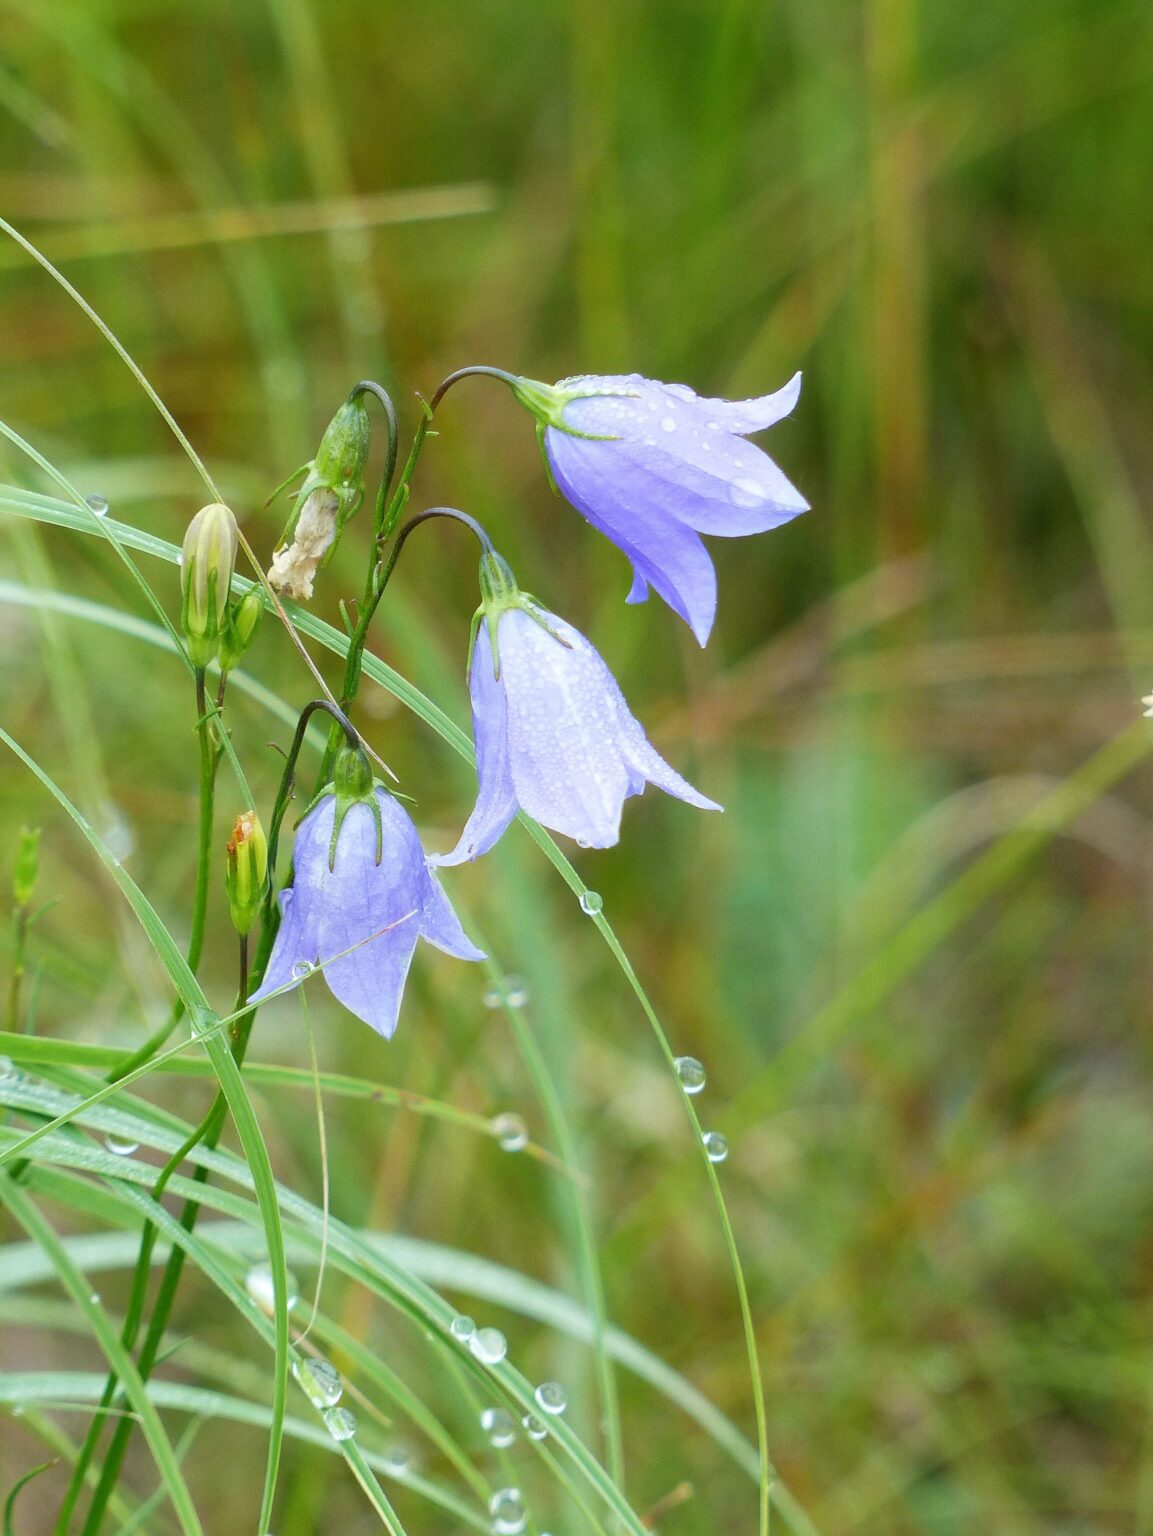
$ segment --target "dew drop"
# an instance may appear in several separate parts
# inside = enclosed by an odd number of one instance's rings
[[[485,1327],[476,1331],[469,1339],[469,1349],[473,1356],[484,1364],[495,1365],[503,1361],[507,1353],[507,1340],[500,1330],[493,1327]]]
[[[103,1139],[106,1150],[118,1156],[130,1156],[138,1150],[140,1143],[110,1134]]]
[[[91,1305],[96,1306],[101,1304],[101,1297],[100,1293],[94,1291],[89,1294],[88,1300]]]
[[[673,417],[668,416],[661,418],[660,425],[661,429],[668,433],[673,433],[676,429],[676,422]]]
[[[742,477],[731,482],[728,489],[729,500],[737,507],[751,508],[762,504],[766,498],[765,490],[758,482],[750,478]]]
[[[404,1477],[411,1468],[411,1458],[408,1452],[400,1447],[395,1447],[385,1455],[383,1466],[385,1473],[394,1477]]]
[[[722,431],[722,423],[715,420],[708,420],[706,423],[706,428],[711,431]]]
[[[305,960],[301,960],[294,963],[292,967],[292,976],[297,979],[304,979],[311,975],[315,968],[311,962]]]
[[[516,1427],[512,1415],[502,1408],[490,1408],[483,1409],[480,1415],[480,1426],[495,1449],[506,1449],[516,1441]]]
[[[522,1417],[522,1425],[527,1436],[530,1440],[539,1442],[547,1437],[548,1430],[544,1422],[534,1414],[528,1413]]]
[[[684,1092],[689,1095],[699,1094],[706,1085],[706,1072],[701,1062],[693,1056],[680,1056],[675,1059],[675,1069]]]
[[[567,1407],[567,1395],[561,1384],[555,1381],[547,1381],[537,1386],[534,1395],[537,1404],[543,1412],[552,1415],[559,1415],[564,1413]]]
[[[590,916],[599,914],[603,908],[603,898],[598,892],[591,890],[584,890],[580,896],[580,905],[583,912]]]
[[[109,503],[106,497],[96,492],[85,496],[85,503],[96,516],[103,517],[107,515],[109,508]]]
[[[472,1339],[476,1332],[476,1326],[474,1320],[469,1316],[461,1314],[453,1318],[450,1324],[450,1333],[458,1342],[467,1343]]]
[[[506,1111],[492,1118],[489,1126],[490,1132],[505,1152],[520,1152],[528,1145],[529,1135],[527,1126],[520,1115]]]
[[[702,1142],[709,1161],[713,1163],[721,1163],[725,1161],[728,1155],[728,1144],[726,1139],[720,1132],[710,1131],[703,1135]]]
[[[669,384],[664,387],[667,393],[674,396],[679,399],[692,402],[697,398],[695,393],[689,386],[682,384]]]
[[[263,1311],[271,1315],[275,1306],[275,1297],[272,1268],[268,1263],[261,1263],[250,1268],[245,1277],[245,1288],[251,1300]],[[287,1308],[291,1311],[296,1305],[299,1299],[299,1283],[291,1271],[286,1271]]]
[[[350,1410],[342,1407],[333,1407],[326,1410],[323,1415],[323,1421],[333,1439],[337,1441],[348,1441],[356,1434],[357,1424],[355,1417]]]
[[[529,1001],[529,989],[521,977],[513,975],[504,976],[503,982],[490,984],[483,993],[483,1005],[492,1011],[505,1006],[514,1009],[524,1008]]]
[[[527,1519],[523,1498],[519,1489],[510,1487],[497,1490],[490,1499],[488,1508],[491,1519],[494,1536],[518,1536],[526,1529]]]
[[[322,1358],[306,1359],[293,1359],[292,1373],[315,1408],[323,1409],[337,1405],[343,1393],[343,1382],[339,1371],[328,1361]]]

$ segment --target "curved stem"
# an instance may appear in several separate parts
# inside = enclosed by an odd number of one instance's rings
[[[325,699],[316,699],[309,702],[300,713],[293,739],[286,756],[286,763],[270,819],[268,835],[268,866],[270,873],[269,893],[266,911],[271,909],[280,828],[293,792],[296,764],[310,719],[316,711],[320,710],[332,716],[335,739],[342,733],[349,745],[355,749],[362,745],[360,735],[342,708]],[[329,766],[330,757],[327,751],[321,773]],[[326,773],[319,781],[318,788],[328,781]]]
[[[468,514],[454,508],[441,506],[427,509],[411,518],[400,530],[385,561],[377,563],[371,572],[365,598],[350,640],[341,697],[341,709],[348,710],[352,705],[359,687],[365,646],[370,625],[389,582],[406,542],[415,528],[434,518],[445,518],[459,522],[473,531],[485,552],[493,550],[492,542],[483,526]],[[335,728],[330,734],[318,781],[318,787],[327,781],[338,739]]]
[[[512,386],[519,382],[518,377],[505,370],[485,365],[472,365],[454,371],[442,381],[429,402],[431,411],[435,411],[445,394],[460,380],[468,377],[479,376],[493,377]]]
[[[389,491],[395,474],[399,450],[399,428],[395,407],[391,398],[382,386],[371,380],[362,380],[355,385],[350,393],[350,400],[361,394],[371,394],[381,405],[386,415],[389,440],[384,471],[376,499],[374,518],[374,539],[380,539],[387,515]]]

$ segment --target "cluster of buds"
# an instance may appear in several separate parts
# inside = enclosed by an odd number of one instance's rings
[[[200,510],[190,523],[183,543],[181,573],[182,604],[181,621],[193,666],[202,671],[217,656],[223,673],[232,670],[251,643],[264,608],[259,591],[254,587],[234,602],[230,594],[238,540],[236,519],[224,503],[213,503]]]
[[[314,579],[319,568],[331,558],[343,528],[365,498],[365,468],[369,452],[370,424],[362,394],[355,389],[337,412],[322,437],[314,460],[307,467],[308,473],[295,499],[293,509],[268,571],[269,585],[285,596],[304,602],[312,597]]]

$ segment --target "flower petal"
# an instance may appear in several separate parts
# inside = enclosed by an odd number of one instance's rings
[[[487,623],[483,623],[478,632],[470,670],[473,729],[477,758],[478,788],[477,800],[455,848],[447,854],[433,856],[429,861],[432,865],[453,865],[477,858],[493,847],[516,814],[517,806],[508,760],[507,715],[503,685],[496,680]]]
[[[808,509],[808,504],[768,455],[755,445],[744,441],[723,418],[723,412],[704,408],[727,402],[702,402],[685,386],[665,386],[642,381],[646,390],[638,401],[607,397],[578,398],[565,407],[565,420],[574,430],[613,440],[598,445],[615,456],[622,483],[627,475],[634,499],[646,495],[660,504],[664,512],[698,531],[721,536],[745,536],[775,527]],[[634,488],[648,477],[652,482],[645,493]]]
[[[698,404],[712,418],[720,421],[725,430],[743,435],[766,429],[791,414],[797,403],[801,389],[802,375],[798,371],[782,388],[765,396],[743,401],[732,401],[698,396]]]
[[[722,811],[723,807],[702,794],[672,768],[650,743],[637,722],[633,720],[633,724],[637,727],[635,735],[631,734],[624,749],[626,760],[642,777],[667,793],[701,809]]]
[[[544,436],[550,464],[559,489],[580,513],[622,549],[632,562],[638,578],[648,582],[689,625],[702,647],[708,639],[716,610],[716,577],[709,554],[694,531],[672,516],[661,505],[666,490],[650,474],[616,453],[617,444],[585,440],[550,427]],[[638,602],[638,583],[635,579],[629,599]]]
[[[415,911],[410,918],[380,937],[371,940],[328,964],[323,972],[330,991],[349,1011],[388,1040],[395,1032],[406,979],[416,945],[418,934]]]
[[[420,935],[445,953],[464,960],[479,961],[487,958],[486,953],[471,942],[463,930],[458,917],[435,875],[429,871],[425,906],[421,916],[419,929]]]
[[[586,846],[607,847],[618,841],[622,804],[631,789],[618,738],[618,688],[598,654],[584,637],[553,615],[542,615],[563,638],[559,640],[522,609],[511,609],[501,615],[498,638],[508,713],[510,768],[518,802],[529,815]]]
[[[281,921],[261,986],[249,996],[248,1003],[262,1002],[272,993],[299,982],[303,977],[296,973],[295,967],[302,964],[312,965],[317,957],[309,949],[294,902],[292,889],[286,889],[277,894],[281,913]]]

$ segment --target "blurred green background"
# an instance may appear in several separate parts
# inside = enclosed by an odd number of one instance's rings
[[[813,503],[810,515],[755,541],[713,542],[722,606],[707,653],[660,603],[626,610],[627,563],[548,491],[529,421],[500,386],[474,380],[450,395],[418,475],[414,506],[449,501],[484,519],[530,589],[595,639],[663,752],[728,810],[714,819],[652,794],[628,806],[620,848],[581,857],[674,1039],[709,1068],[701,1115],[731,1136],[724,1180],[751,1275],[775,1463],[823,1536],[1153,1532],[1153,1107],[1149,1034],[1152,806],[1137,702],[1153,681],[1153,263],[1153,14],[1132,0],[1026,0],[986,7],[904,0],[424,0],[82,0],[0,0],[0,210],[62,268],[133,353],[220,480],[256,549],[268,555],[288,506],[260,509],[359,377],[386,381],[411,432],[416,400],[455,366],[488,362],[536,377],[633,370],[731,397],[767,392],[804,368],[796,415],[761,441]],[[750,1428],[743,1344],[714,1212],[663,1063],[610,958],[521,832],[488,861],[451,876],[451,890],[530,991],[525,1013],[559,1082],[591,1175],[611,1314]],[[195,789],[192,700],[179,667],[127,637],[2,601],[0,719],[130,853],[129,866],[179,934],[190,895]],[[118,516],[177,542],[203,495],[158,416],[98,331],[16,246],[0,242],[0,415]],[[548,1170],[402,1112],[330,1105],[333,1208],[344,1218],[468,1248],[560,1286],[570,1267]],[[41,1031],[131,1047],[163,1011],[163,985],[75,836],[11,759],[0,781],[0,852],[10,861],[22,823],[45,826],[41,894],[60,902],[33,931]],[[311,1007],[322,1063],[480,1110],[519,1109],[545,1138],[524,1071],[473,973],[422,957],[396,1039],[386,1047],[317,991]],[[372,647],[464,722],[464,650],[475,593],[475,551],[464,533],[439,525],[413,540]],[[752,1530],[753,1489],[689,1420],[623,1377],[630,1492],[642,1512],[687,1479],[696,1491],[659,1523],[671,1536]],[[469,805],[469,772],[379,691],[364,697],[365,728],[413,796],[430,847],[449,847]],[[0,524],[3,576],[148,615],[104,544],[9,519]],[[297,1451],[279,1536],[372,1528],[344,1471]],[[199,1488],[221,1531],[260,1480],[261,1437],[205,1427]],[[286,1094],[262,1104],[281,1174],[317,1199],[316,1124]],[[234,738],[267,805],[286,728],[237,698]],[[270,623],[250,669],[296,707],[314,690]],[[299,1009],[281,1003],[257,1029],[259,1059],[306,1061]],[[324,617],[361,586],[364,549],[353,524],[317,595]],[[404,1345],[334,1277],[326,1301],[404,1371]],[[68,1341],[10,1328],[1,1357],[9,1369],[58,1359]],[[0,1427],[0,1490],[43,1455],[9,1420]],[[230,947],[218,909],[208,977],[226,990]],[[560,1372],[553,1342],[522,1325],[517,1348]],[[52,1509],[48,1479],[24,1497],[28,1531]],[[9,452],[4,478],[47,489]],[[208,1311],[202,1327],[229,1349],[228,1319]],[[147,568],[175,614],[173,572]],[[195,1084],[168,1100],[199,1113]]]

